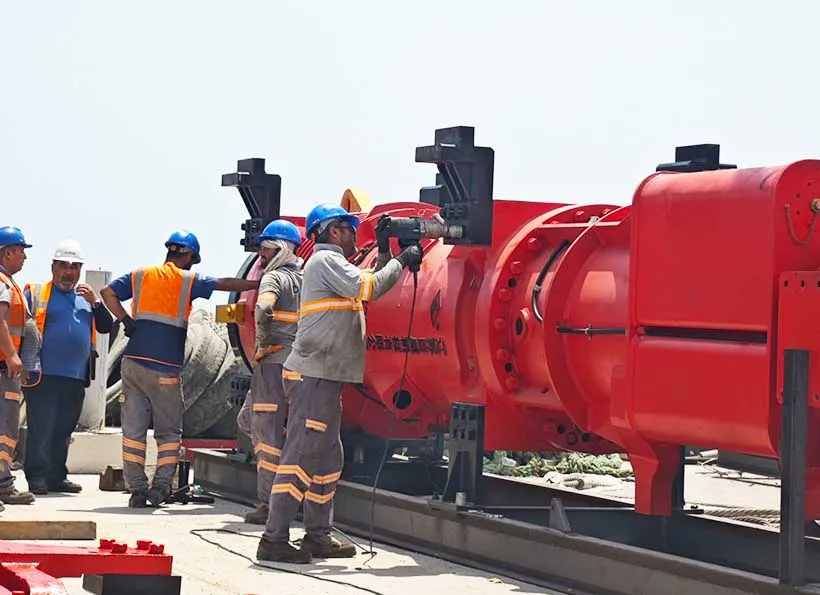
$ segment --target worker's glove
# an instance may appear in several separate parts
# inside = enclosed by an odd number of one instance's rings
[[[125,336],[131,337],[136,327],[135,321],[127,314],[121,321],[122,323]]]
[[[404,266],[413,271],[418,271],[422,260],[423,253],[419,245],[415,244],[404,249],[396,258]]]
[[[390,216],[383,214],[375,228],[375,235],[377,240],[378,252],[384,254],[390,252],[388,231],[390,219]]]

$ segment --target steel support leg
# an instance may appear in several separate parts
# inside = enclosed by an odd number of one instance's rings
[[[794,587],[805,584],[805,513],[807,424],[810,351],[786,349],[784,353],[784,378],[781,444],[781,497],[779,563],[779,578],[781,584]]]

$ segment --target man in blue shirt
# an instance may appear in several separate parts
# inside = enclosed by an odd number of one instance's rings
[[[172,234],[165,244],[167,251],[163,265],[140,268],[116,279],[101,291],[104,301],[116,318],[123,323],[124,333],[130,338],[122,359],[123,395],[121,399],[123,474],[131,496],[128,507],[158,506],[168,498],[173,477],[179,458],[184,408],[183,389],[180,376],[183,365],[188,322],[194,298],[208,299],[215,290],[239,292],[258,288],[259,282],[233,278],[218,279],[193,273],[190,269],[201,260],[199,242],[193,233],[183,229]],[[157,449],[156,469],[150,488],[145,472],[145,462],[147,432],[152,419]],[[120,303],[130,299],[133,319]]]
[[[90,286],[79,281],[84,260],[80,246],[74,240],[65,240],[56,247],[52,264],[52,280],[46,283],[28,285],[24,293],[42,336],[40,352],[40,373],[26,378],[23,388],[26,402],[27,420],[24,471],[31,493],[40,495],[50,492],[80,493],[81,486],[68,480],[66,463],[71,434],[78,423],[85,395],[85,390],[93,376],[97,353],[95,332],[109,333],[113,325],[113,319]]]

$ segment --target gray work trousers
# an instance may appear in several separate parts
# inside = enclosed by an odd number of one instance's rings
[[[250,434],[257,462],[257,488],[259,504],[268,504],[274,479],[277,472],[284,440],[284,427],[286,403],[282,374],[283,370],[282,364],[261,362],[254,367],[249,395],[250,421]]]
[[[286,437],[279,466],[270,495],[269,512],[264,534],[267,540],[275,542],[288,542],[289,528],[298,511],[299,505],[304,499],[303,516],[306,534],[319,541],[326,541],[331,534],[333,498],[343,465],[343,451],[340,436],[342,383],[304,376],[285,370],[285,390],[289,404],[289,412]]]
[[[121,373],[123,384],[123,395],[121,399],[122,450],[124,479],[130,492],[147,492],[148,482],[145,472],[145,463],[147,432],[153,417],[154,438],[157,444],[157,464],[151,487],[158,490],[167,497],[170,493],[173,479],[179,459],[184,408],[181,376],[158,372],[145,367],[128,358],[122,358]]]
[[[0,492],[10,492],[14,487],[14,478],[11,473],[11,467],[19,435],[20,410],[22,395],[20,379],[10,379],[7,374],[4,368],[0,373],[0,389],[2,393],[0,400]]]

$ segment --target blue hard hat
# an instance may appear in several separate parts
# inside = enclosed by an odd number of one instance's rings
[[[190,251],[194,253],[195,257],[193,263],[196,264],[201,261],[200,252],[200,245],[198,239],[192,232],[185,230],[173,232],[164,245],[170,250],[184,253]]]
[[[0,247],[7,246],[21,246],[25,248],[31,248],[32,246],[27,243],[22,232],[19,228],[11,226],[7,226],[0,228]]]
[[[301,245],[302,239],[298,229],[292,222],[280,219],[270,222],[258,237],[258,242],[266,239],[273,240],[278,239],[288,241],[294,243],[297,247]]]
[[[306,219],[306,232],[309,236],[314,231],[316,226],[326,221],[334,219],[341,219],[349,223],[354,230],[357,230],[360,222],[358,218],[348,213],[349,212],[340,206],[328,203],[324,203],[313,208],[308,215]]]

